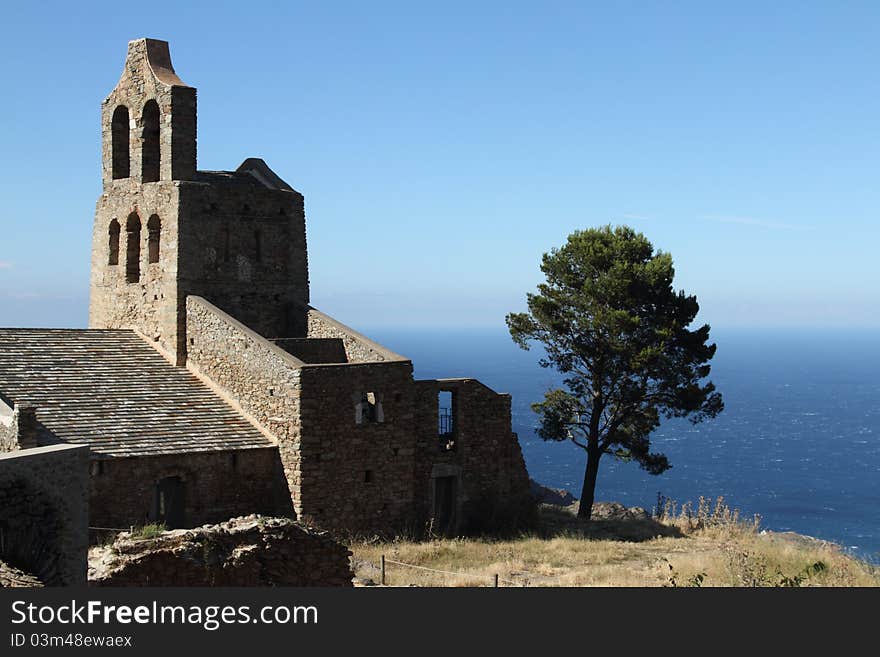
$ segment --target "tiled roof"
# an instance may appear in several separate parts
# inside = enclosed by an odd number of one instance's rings
[[[37,407],[37,419],[48,430],[49,440],[88,444],[97,455],[115,457],[269,447],[273,443],[210,389],[184,368],[173,366],[132,330],[14,329],[0,328],[0,396],[8,403],[27,403]]]

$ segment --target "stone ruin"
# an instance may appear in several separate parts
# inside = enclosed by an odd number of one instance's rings
[[[252,516],[231,519],[221,524],[192,529],[167,531],[155,537],[144,537],[127,533],[120,534],[111,544],[90,549],[89,582],[95,586],[352,586],[352,574],[349,563],[350,552],[323,532],[304,527],[289,519]]]
[[[102,188],[93,219],[89,329],[0,329],[0,449],[9,452],[67,445],[88,446],[87,493],[90,526],[117,529],[159,522],[170,528],[188,528],[255,513],[294,519],[340,533],[457,533],[520,527],[532,517],[533,503],[519,442],[511,427],[510,398],[471,378],[415,380],[411,361],[311,306],[304,197],[257,158],[247,158],[235,170],[207,171],[197,169],[196,91],[175,73],[166,41],[139,39],[131,42],[119,82],[101,104]]]

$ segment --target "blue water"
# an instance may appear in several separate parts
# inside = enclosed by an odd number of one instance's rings
[[[600,469],[596,500],[618,501],[651,509],[660,493],[679,502],[721,495],[747,515],[760,514],[762,527],[779,531],[789,530],[837,542],[863,557],[877,562],[880,551],[880,333],[866,331],[712,331],[718,347],[711,377],[724,397],[726,410],[715,419],[696,425],[680,420],[665,422],[652,437],[653,450],[666,453],[674,467],[660,476],[649,475],[635,465],[604,457]],[[558,381],[555,372],[538,367],[538,353],[519,350],[504,331],[406,331],[378,329],[369,335],[413,359],[416,378],[472,376],[501,392],[511,392],[514,430],[518,432],[530,476],[548,486],[567,488],[579,497],[584,467],[584,453],[569,443],[547,443],[534,436],[535,416],[529,406]]]

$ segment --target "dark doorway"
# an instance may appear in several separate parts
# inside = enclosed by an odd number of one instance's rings
[[[454,533],[456,526],[456,500],[457,476],[445,476],[434,478],[434,507],[433,511],[434,531],[439,534],[448,535]]]
[[[176,476],[162,479],[156,485],[155,509],[154,516],[158,524],[164,524],[168,529],[181,528],[184,523],[184,487],[181,478]]]

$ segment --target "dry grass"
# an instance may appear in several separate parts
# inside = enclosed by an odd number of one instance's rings
[[[880,586],[880,569],[849,556],[834,544],[792,534],[761,533],[757,519],[744,520],[720,499],[711,503],[702,499],[696,509],[667,507],[661,518],[579,522],[572,508],[542,506],[542,532],[516,539],[465,538],[428,540],[358,541],[350,544],[357,578],[379,583],[379,556],[386,555],[386,584],[394,586],[491,586],[496,573],[504,586]],[[397,565],[391,560],[454,573],[444,574]]]

